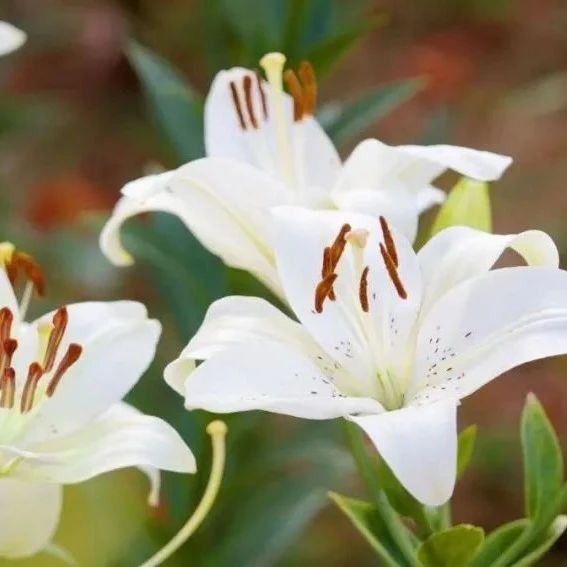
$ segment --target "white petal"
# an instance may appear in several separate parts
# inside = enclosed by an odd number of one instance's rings
[[[103,473],[121,468],[134,466],[144,470],[151,482],[150,503],[156,503],[159,479],[156,469],[166,470],[183,473],[192,473],[196,471],[195,459],[190,450],[176,431],[166,422],[156,417],[144,415],[126,404],[117,404],[93,421],[71,434],[35,444],[30,448],[33,453],[23,460],[14,468],[13,473],[19,477],[67,484],[81,482]]]
[[[141,377],[153,359],[161,328],[159,322],[146,318],[143,306],[134,302],[74,304],[68,307],[69,325],[59,349],[60,357],[70,342],[77,342],[83,346],[83,351],[79,359],[65,374],[54,395],[39,406],[26,437],[27,441],[49,438],[67,433],[86,423],[122,399]]]
[[[418,257],[424,279],[424,302],[423,313],[437,299],[457,284],[487,271],[495,264],[506,248],[511,248],[523,257],[527,264],[544,266],[557,267],[559,263],[559,255],[553,240],[544,232],[532,230],[513,235],[495,235],[467,227],[458,226],[446,229],[436,235],[419,251]]]
[[[416,402],[449,396],[461,398],[470,394],[505,371],[526,362],[546,357],[567,353],[567,272],[553,268],[537,267],[515,267],[495,270],[461,284],[444,295],[431,309],[425,318],[419,332],[413,382]]]
[[[417,499],[426,505],[437,506],[444,504],[451,497],[456,479],[457,437],[456,414],[457,403],[454,399],[416,407],[409,407],[373,416],[351,417],[368,435],[382,457],[405,488]]]
[[[234,68],[218,73],[213,81],[205,103],[205,145],[208,156],[230,158],[248,164],[284,181],[286,177],[281,173],[288,164],[283,164],[277,137],[273,95],[270,86],[264,81],[260,82],[264,93],[267,115],[264,114],[263,105],[255,72],[241,68]],[[334,146],[317,121],[309,117],[298,124],[293,122],[293,104],[290,96],[284,93],[285,132],[289,143],[296,183],[328,189],[335,180],[340,168],[340,159]],[[253,126],[243,87],[244,77],[252,78],[252,86],[250,99],[256,127]],[[238,98],[242,118],[247,128],[243,129],[235,103],[233,90]]]
[[[0,21],[0,56],[5,55],[21,47],[25,42],[27,38],[25,33],[8,22]]]
[[[487,181],[498,179],[511,163],[511,158],[488,152],[461,147],[444,145],[428,146],[389,146],[375,139],[369,139],[360,143],[345,162],[342,173],[335,189],[339,191],[362,190],[372,190],[389,191],[395,194],[401,189],[409,190],[417,194],[426,187],[445,170],[452,169],[471,178]]]
[[[382,216],[386,218],[412,242],[416,236],[418,228],[418,221],[420,210],[416,196],[401,188],[396,192],[369,190],[362,190],[340,191],[333,194],[333,199],[337,208],[346,211],[352,211],[369,215],[375,218]]]
[[[205,360],[233,346],[250,342],[280,342],[311,356],[325,355],[302,326],[285,315],[265,300],[251,297],[232,297],[220,299],[211,305],[200,328],[182,352],[177,360],[168,365],[164,374],[165,380],[177,391],[183,394],[185,380],[195,367],[194,361]]]
[[[185,404],[188,409],[200,408],[219,413],[253,410],[262,410],[311,419],[327,419],[359,412],[374,413],[381,411],[381,406],[373,399],[344,397],[331,381],[331,377],[304,355],[283,344],[258,342],[240,345],[224,350],[204,362],[194,371],[186,382]]]
[[[30,482],[12,478],[0,478],[0,557],[12,559],[21,558],[33,555],[42,550],[51,540],[57,528],[61,512],[62,500],[62,487],[57,484]]]
[[[126,220],[143,212],[160,211],[176,215],[211,252],[219,256],[229,265],[252,272],[271,288],[278,292],[277,279],[273,265],[273,256],[269,242],[269,227],[267,213],[269,207],[282,202],[282,190],[275,180],[251,167],[232,160],[217,158],[208,158],[192,162],[178,169],[173,175],[164,178],[168,181],[152,192],[145,185],[129,186],[127,193],[118,203],[101,234],[100,243],[101,247],[110,260],[119,265],[131,263],[132,259],[120,243],[119,230]]]

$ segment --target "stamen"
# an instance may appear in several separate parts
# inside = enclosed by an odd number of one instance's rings
[[[12,357],[17,348],[18,344],[16,340],[10,338],[3,341],[1,345],[0,354],[0,376],[3,376],[4,372],[7,368],[11,366]],[[1,379],[0,381],[0,388],[1,386]]]
[[[82,352],[82,347],[75,343],[71,343],[68,348],[67,351],[61,360],[48,385],[46,391],[47,396],[50,397],[54,394],[58,385],[66,371],[78,360]]]
[[[2,242],[0,245],[0,263],[7,265],[12,261],[12,257],[15,251],[15,245],[10,242]]]
[[[302,61],[299,67],[298,72],[300,78],[303,84],[303,91],[304,95],[303,100],[304,106],[303,110],[305,115],[312,115],[315,113],[317,100],[317,85],[316,76],[310,62],[306,61]]]
[[[52,320],[53,326],[51,333],[50,333],[43,364],[46,373],[51,371],[57,354],[58,349],[66,329],[68,321],[68,313],[66,307],[60,307],[54,315]]]
[[[365,313],[369,311],[368,290],[368,278],[369,268],[370,267],[366,266],[363,271],[361,276],[359,288],[359,297],[362,309]]]
[[[13,408],[14,404],[15,394],[15,373],[14,368],[10,367],[5,369],[1,381],[2,389],[0,397],[0,407],[4,408],[9,409]]]
[[[385,217],[381,216],[379,219],[383,235],[385,247],[394,264],[397,268],[399,266],[399,262],[395,244],[391,231]]]
[[[321,273],[321,277],[324,279],[333,272],[333,267],[331,261],[331,248],[327,246],[324,250],[322,268]],[[333,288],[330,289],[328,296],[330,300],[335,301],[336,297]]]
[[[338,263],[346,245],[346,241],[345,237],[347,233],[351,231],[351,224],[345,223],[341,228],[335,240],[331,246],[331,262],[332,270],[334,271]]]
[[[22,414],[29,412],[33,408],[34,398],[38,383],[43,374],[43,371],[39,363],[33,362],[29,366],[27,379],[23,390],[20,402],[20,410]]]
[[[46,355],[50,336],[54,328],[54,326],[51,322],[39,323],[37,328],[38,338],[38,347],[37,352],[36,359],[45,362]]]
[[[294,71],[289,69],[284,72],[283,77],[285,84],[293,99],[294,103],[293,110],[294,108],[294,122],[300,122],[304,114],[304,101],[303,103],[304,94],[303,89]]]
[[[357,247],[361,249],[365,248],[368,241],[369,231],[365,229],[355,229],[348,232],[345,236],[345,240],[349,242],[352,245]]]
[[[332,291],[333,285],[337,277],[337,274],[331,273],[324,278],[317,286],[315,292],[315,309],[318,314],[322,313],[323,309],[323,305],[326,298],[329,297]]]
[[[3,344],[10,336],[13,319],[13,315],[11,311],[8,307],[3,307],[0,311],[0,344]]]
[[[229,85],[233,102],[239,122],[241,129],[245,131],[246,129],[246,125],[242,111],[240,100],[237,88],[234,82],[230,81]]]
[[[243,79],[243,86],[245,97],[246,106],[249,118],[253,128],[256,129],[258,128],[258,123],[254,112],[252,96],[252,91],[251,93],[252,85],[252,79],[249,75],[245,75]]]
[[[393,260],[384,245],[380,242],[380,251],[387,270],[390,277],[394,285],[399,296],[403,299],[407,299],[407,293],[404,287],[397,271],[397,268]]]
[[[263,116],[266,121],[268,118],[268,109],[266,96],[264,90],[262,83],[262,80],[259,73],[257,71],[256,74],[257,87],[260,97],[263,112]]]

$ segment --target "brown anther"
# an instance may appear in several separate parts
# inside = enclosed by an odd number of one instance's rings
[[[258,128],[258,123],[255,115],[253,102],[252,97],[252,79],[250,75],[245,75],[243,79],[243,88],[245,97],[245,101],[248,114],[251,123],[253,128],[256,129]]]
[[[14,285],[20,273],[24,274],[27,280],[31,282],[36,292],[39,296],[43,296],[45,292],[45,281],[41,268],[31,255],[16,250],[13,253],[10,261],[4,265],[10,282]]]
[[[13,408],[14,404],[15,396],[15,372],[13,368],[10,367],[5,369],[3,374],[0,380],[1,384],[0,407],[3,408],[9,409]]]
[[[75,343],[71,343],[68,348],[67,351],[61,360],[48,385],[46,391],[47,396],[50,397],[55,393],[57,387],[66,371],[78,360],[82,352],[82,347]]]
[[[263,86],[261,77],[259,73],[260,72],[256,72],[257,89],[260,97],[263,114],[264,120],[268,120],[268,110],[267,101]]]
[[[11,311],[8,307],[3,307],[0,311],[0,344],[3,344],[10,336],[13,319],[13,315]]]
[[[38,383],[43,374],[43,370],[40,364],[36,362],[30,364],[28,370],[28,374],[20,400],[20,410],[22,414],[29,412],[33,407],[35,394]]]
[[[66,329],[68,321],[68,313],[66,307],[60,307],[54,315],[52,320],[53,326],[49,338],[44,358],[43,365],[46,373],[51,371],[57,354],[58,349]]]
[[[331,254],[330,254],[332,270],[334,271],[338,263],[346,245],[346,234],[351,231],[351,224],[345,223],[341,228],[335,240],[331,246]]]
[[[242,130],[246,130],[246,124],[242,110],[241,104],[237,88],[234,82],[230,81],[229,85],[233,102],[239,122],[240,126]]]
[[[394,285],[399,296],[403,299],[407,299],[407,293],[403,285],[398,273],[397,268],[393,260],[384,245],[380,242],[380,251],[385,265],[391,280]]]
[[[369,312],[368,287],[368,278],[369,268],[370,267],[366,266],[363,271],[360,279],[359,290],[359,296],[361,307],[364,312]]]
[[[331,273],[324,278],[317,286],[315,292],[315,309],[318,314],[322,313],[325,299],[330,296],[330,294],[332,291],[333,285],[337,277],[337,274]]]
[[[381,216],[380,215],[379,219],[386,249],[394,264],[397,268],[399,265],[399,261],[395,244],[391,231],[385,217]]]
[[[299,67],[298,72],[300,78],[303,85],[303,111],[305,115],[312,115],[315,113],[317,100],[317,80],[311,63],[307,61],[302,61]]]
[[[288,68],[283,74],[283,79],[289,92],[293,98],[294,106],[293,104],[294,118],[294,122],[300,122],[304,115],[304,91],[294,71]]]
[[[323,260],[321,272],[321,276],[323,279],[333,272],[333,268],[331,258],[331,247],[325,247],[323,255]],[[331,287],[328,297],[334,302],[336,298],[335,296],[334,291]]]
[[[3,341],[0,347],[0,376],[3,376],[5,369],[11,366],[12,359],[13,355],[17,348],[18,344],[16,340],[11,338]],[[0,381],[0,388],[1,386],[1,379]]]

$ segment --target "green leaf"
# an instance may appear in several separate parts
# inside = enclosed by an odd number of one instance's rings
[[[473,453],[478,429],[476,425],[471,425],[462,431],[459,436],[458,443],[457,472],[457,478],[461,478],[469,464]]]
[[[332,119],[328,121],[326,128],[328,133],[336,145],[346,144],[363,133],[368,128],[395,108],[413,97],[420,89],[423,83],[419,80],[409,80],[382,86],[367,93],[357,99],[344,105],[337,106]]]
[[[566,530],[567,526],[567,516],[561,515],[555,519],[540,543],[531,551],[521,559],[514,564],[514,567],[527,567],[536,564],[547,552]]]
[[[127,55],[140,80],[148,103],[156,122],[168,139],[176,153],[177,157],[183,162],[204,156],[202,108],[202,101],[179,72],[166,61],[138,43],[131,41],[127,48]]]
[[[470,567],[485,567],[493,564],[503,553],[513,543],[517,540],[530,524],[529,520],[525,519],[520,519],[500,526],[492,532],[486,537],[480,550],[474,557],[469,566]]]
[[[556,434],[541,405],[533,394],[529,394],[523,410],[521,424],[521,435],[524,465],[525,498],[526,514],[537,523],[545,514],[546,509],[555,504],[562,488],[563,476],[563,462],[561,450]]]
[[[441,532],[438,532],[429,537],[418,549],[418,557],[425,567],[466,567],[483,542],[484,536],[484,531],[480,528],[470,525],[462,524],[453,527]]]
[[[370,19],[365,22],[356,23],[341,30],[333,36],[327,36],[322,40],[309,48],[305,54],[305,58],[311,61],[318,75],[322,75],[329,71],[331,67],[337,63],[354,45],[358,40],[377,27],[385,22],[385,17],[378,16]]]
[[[390,536],[384,523],[376,507],[367,502],[346,497],[334,492],[330,492],[329,497],[347,517],[373,550],[382,560],[384,564],[392,567],[405,564],[402,556],[401,557],[395,546],[391,541]]]
[[[488,183],[462,178],[453,188],[439,211],[436,219],[431,230],[431,236],[448,227],[459,225],[467,226],[488,232],[492,230],[491,209]]]

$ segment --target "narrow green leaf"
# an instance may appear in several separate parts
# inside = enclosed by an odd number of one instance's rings
[[[507,549],[517,540],[530,524],[529,520],[525,519],[520,519],[500,526],[489,534],[485,539],[479,551],[474,557],[470,563],[469,567],[485,567],[493,564],[503,553]]]
[[[431,236],[448,227],[459,225],[467,226],[488,232],[492,230],[491,209],[488,183],[473,180],[463,177],[453,188],[439,211],[431,231]]]
[[[478,429],[476,425],[471,425],[462,431],[459,436],[458,445],[457,470],[457,477],[461,478],[469,464],[473,453]]]
[[[554,505],[562,488],[563,476],[563,460],[560,446],[555,432],[540,403],[533,394],[529,394],[523,410],[521,424],[521,435],[524,465],[525,496],[526,514],[537,523],[545,513],[547,508]]]
[[[536,547],[521,559],[514,564],[514,567],[528,567],[537,563],[547,552],[566,530],[567,526],[567,516],[563,515],[557,517],[547,531],[542,540]]]
[[[390,84],[374,89],[351,102],[337,107],[331,120],[327,123],[326,128],[330,136],[337,145],[346,144],[362,134],[367,129],[380,119],[411,98],[420,90],[423,83],[419,80],[409,80]]]
[[[131,41],[126,49],[128,57],[139,78],[149,106],[157,124],[168,139],[176,153],[177,157],[183,162],[204,156],[203,135],[202,101],[181,74],[166,61],[138,43]]]
[[[318,74],[322,75],[329,71],[354,45],[354,44],[368,33],[376,28],[385,22],[385,18],[380,16],[372,18],[367,21],[361,23],[357,23],[341,30],[333,36],[328,36],[308,49],[305,54],[305,58],[310,60]]]
[[[396,567],[404,564],[404,560],[391,542],[390,537],[381,517],[375,506],[367,502],[346,497],[334,492],[330,492],[329,497],[347,517],[377,555],[381,558],[385,565]]]
[[[429,537],[418,549],[418,557],[425,567],[466,567],[481,545],[484,538],[484,531],[480,528],[470,525],[462,524],[453,527],[441,532],[438,532]]]

